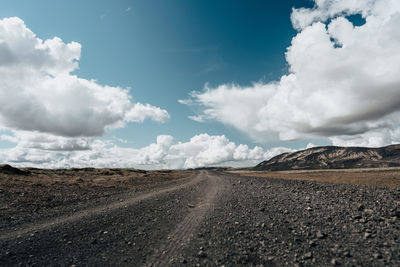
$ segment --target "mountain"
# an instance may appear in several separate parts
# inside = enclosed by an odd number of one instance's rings
[[[7,164],[0,164],[0,174],[9,174],[24,175],[29,174],[29,172],[21,170],[17,168],[15,168]]]
[[[395,167],[400,167],[400,145],[392,145],[384,147],[378,148],[354,147],[342,147],[332,146],[316,147],[300,151],[282,154],[274,157],[267,161],[262,162],[253,168],[253,170],[266,170],[270,171],[291,170],[295,170],[326,169],[364,168]]]

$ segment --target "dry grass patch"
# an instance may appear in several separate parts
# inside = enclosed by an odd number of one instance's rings
[[[176,181],[190,177],[194,173],[190,171],[172,171],[168,170],[152,171],[148,171],[133,169],[97,169],[93,168],[48,170],[29,168],[23,168],[21,174],[16,170],[0,172],[0,227],[19,220],[23,220],[24,216],[28,216],[33,215],[38,212],[43,212],[45,216],[52,209],[56,215],[59,209],[80,205],[90,200],[97,201],[104,200],[110,196],[128,192],[130,193],[139,192],[143,190],[150,190],[154,187],[167,183]]]
[[[233,172],[245,176],[249,176],[273,178],[315,181],[345,184],[355,184],[373,186],[396,188],[400,188],[400,168],[380,168],[378,169],[357,169],[335,170],[315,170],[271,171],[235,171]]]
[[[144,184],[151,184],[151,182],[164,182],[170,180],[176,180],[185,178],[190,176],[192,172],[188,171],[175,171],[167,170],[149,171],[133,169],[97,169],[93,168],[69,169],[58,169],[52,170],[29,168],[24,168],[22,170],[29,174],[23,175],[13,175],[0,173],[0,189],[4,188],[32,186],[35,187],[49,187],[59,185],[73,185],[81,187],[127,187],[133,187]]]

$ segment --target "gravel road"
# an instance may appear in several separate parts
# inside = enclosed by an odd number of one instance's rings
[[[303,181],[296,181],[266,178],[242,177],[223,173],[200,171],[191,177],[172,184],[161,184],[149,191],[122,194],[98,205],[90,205],[85,209],[33,222],[28,220],[14,227],[0,230],[0,266],[41,266],[45,265],[72,266],[124,265],[129,266],[278,266],[400,266],[400,189],[392,189],[351,185],[343,185]]]

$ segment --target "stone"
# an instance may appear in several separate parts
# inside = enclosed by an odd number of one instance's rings
[[[307,259],[311,259],[312,257],[312,253],[310,252],[308,252],[304,254],[304,258]]]
[[[324,233],[320,231],[319,231],[316,233],[316,237],[319,239],[325,239],[327,235]]]
[[[332,258],[330,262],[332,266],[339,266],[340,264],[337,259],[333,258],[333,260]]]
[[[202,250],[201,249],[198,253],[198,257],[203,258],[207,257],[207,254]]]

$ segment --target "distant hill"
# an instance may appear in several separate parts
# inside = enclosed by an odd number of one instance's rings
[[[29,174],[29,172],[28,171],[24,171],[17,168],[11,166],[7,164],[0,164],[0,174],[7,174],[24,175]]]
[[[290,170],[328,169],[362,168],[396,167],[400,167],[400,145],[392,145],[379,148],[353,147],[342,147],[332,146],[316,147],[300,151],[282,154],[274,157],[267,161],[262,162],[253,168],[253,170],[267,170],[271,171]]]

